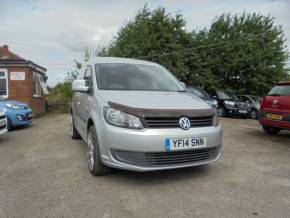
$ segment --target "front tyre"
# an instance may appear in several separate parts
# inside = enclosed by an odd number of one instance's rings
[[[101,162],[101,158],[100,151],[97,138],[96,132],[94,126],[91,126],[89,129],[87,139],[87,159],[89,171],[90,171],[92,175],[97,176],[103,175],[107,174],[111,172],[111,168],[110,168],[106,166]]]
[[[267,126],[263,125],[263,129],[265,132],[266,133],[269,135],[277,135],[280,131],[281,129],[274,127]]]
[[[251,110],[250,114],[250,118],[256,120],[258,117],[258,112],[255,110]]]
[[[217,112],[219,117],[225,117],[226,113],[225,108],[221,106],[221,107],[218,108]]]
[[[7,117],[7,130],[10,131],[12,130],[12,123],[9,117]]]

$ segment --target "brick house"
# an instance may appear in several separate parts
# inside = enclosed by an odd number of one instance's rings
[[[40,114],[45,112],[45,96],[48,92],[45,85],[44,80],[46,77],[46,68],[40,66],[29,60],[27,60],[14,53],[10,51],[7,45],[2,45],[4,46],[0,46],[0,96],[6,98],[17,100],[28,103],[32,109],[34,114]]]

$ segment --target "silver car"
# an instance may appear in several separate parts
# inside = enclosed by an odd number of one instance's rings
[[[222,140],[222,128],[217,116],[209,105],[199,98],[188,93],[180,82],[165,68],[155,63],[132,59],[99,57],[84,63],[77,79],[72,84],[73,100],[71,111],[71,135],[73,139],[81,138],[87,143],[87,154],[88,168],[93,175],[101,175],[109,172],[111,168],[116,168],[137,171],[146,171],[170,169],[194,166],[212,163],[219,159]]]

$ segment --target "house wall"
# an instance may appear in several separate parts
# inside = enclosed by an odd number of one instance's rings
[[[32,109],[34,114],[38,115],[45,112],[45,96],[42,92],[42,96],[40,97],[33,96],[33,89],[34,85],[33,76],[33,72],[34,70],[28,67],[10,67],[6,68],[8,71],[8,76],[9,98],[12,99],[17,100],[28,103],[29,105]],[[25,72],[25,80],[11,80],[11,72]]]

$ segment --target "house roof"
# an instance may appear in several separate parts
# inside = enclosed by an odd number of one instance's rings
[[[25,60],[25,59],[16,54],[9,50],[9,47],[6,45],[2,45],[4,46],[0,46],[0,59],[2,60],[6,59],[4,60]]]
[[[2,45],[4,46],[0,46],[0,67],[19,66],[25,66],[33,68],[35,70],[40,72],[44,74],[46,73],[47,69],[39,65],[38,65],[31,61],[23,58],[11,51],[10,51],[8,46],[6,45]]]

